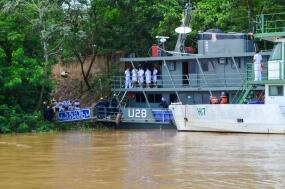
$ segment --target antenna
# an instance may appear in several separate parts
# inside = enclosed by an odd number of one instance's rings
[[[193,7],[192,6],[191,1],[189,0],[189,3],[186,3],[184,10],[184,12],[182,22],[180,26],[175,29],[175,32],[179,34],[178,37],[176,44],[175,49],[174,51],[179,52],[184,52],[184,45],[188,32],[189,34],[192,30],[189,26],[188,28],[191,18],[191,14],[190,16]]]
[[[186,34],[191,32],[193,30],[189,27],[183,26],[179,27],[178,26],[175,30],[176,33],[181,34]]]

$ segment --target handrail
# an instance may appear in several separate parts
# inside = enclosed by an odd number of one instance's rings
[[[279,60],[275,60],[277,61],[272,61],[268,63],[263,63],[262,66],[263,64],[262,76],[261,81],[265,81],[273,79],[282,80],[284,79],[284,71],[283,62]],[[246,80],[249,81],[254,81],[255,75],[254,64],[251,64],[253,63],[245,65],[247,66],[246,70],[247,70]],[[273,75],[278,75],[275,77],[271,76]]]
[[[285,32],[285,13],[275,13],[273,14],[261,14],[256,16],[256,29],[255,33],[262,33],[281,32]]]
[[[245,78],[246,74],[240,73],[226,73],[221,77],[215,73],[211,74],[205,74],[202,78],[202,74],[191,74],[187,75],[183,74],[179,75],[170,75],[172,76],[171,80],[168,75],[158,75],[157,83],[157,87],[160,88],[174,88],[173,85],[178,88],[189,88],[206,87],[207,83],[210,87],[226,87],[224,84],[224,80],[226,80],[227,86],[231,87],[232,86],[241,86],[242,82],[242,79]],[[121,89],[125,88],[125,80],[124,76],[113,76],[111,80],[111,88],[114,89],[121,88]]]

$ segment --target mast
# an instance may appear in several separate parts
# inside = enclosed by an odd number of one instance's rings
[[[182,27],[188,27],[190,23],[191,17],[190,13],[191,13],[192,8],[192,4],[191,4],[190,0],[189,0],[189,4],[188,2],[185,6],[182,22],[181,28]],[[175,50],[173,51],[178,52],[184,52],[184,47],[185,43],[184,45],[187,35],[187,33],[180,33],[179,32],[178,37],[175,48]]]

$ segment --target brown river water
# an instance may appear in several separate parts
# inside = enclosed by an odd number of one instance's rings
[[[149,130],[137,131],[74,132],[36,134],[0,135],[0,189],[12,189],[16,188],[31,189],[73,189],[82,188],[139,189],[144,188],[151,189],[202,188],[285,188],[285,135],[264,135],[242,134],[232,134],[176,132],[175,130]]]

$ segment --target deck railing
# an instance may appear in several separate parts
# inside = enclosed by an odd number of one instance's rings
[[[224,72],[226,73],[218,74],[214,73],[204,74],[200,74],[178,75],[158,75],[157,83],[155,86],[152,81],[152,83],[149,87],[152,88],[202,88],[235,87],[240,87],[246,75],[245,73],[230,73]],[[123,76],[113,76],[111,82],[111,86],[113,90],[116,89],[124,89],[125,87],[125,77]],[[132,88],[138,88],[142,87],[144,88],[148,87],[145,81],[142,85],[137,84],[132,86]]]
[[[262,76],[260,81],[277,80],[284,80],[285,71],[284,68],[284,62],[280,61],[274,61],[276,62],[263,63],[262,65],[261,74]],[[254,67],[255,65],[251,63],[252,64],[247,64],[246,79],[248,81],[256,81],[255,74],[257,74],[255,71]]]
[[[260,33],[264,33],[281,32],[285,32],[285,13],[276,13],[274,14],[261,14],[256,16],[256,29],[255,33],[259,34]]]

